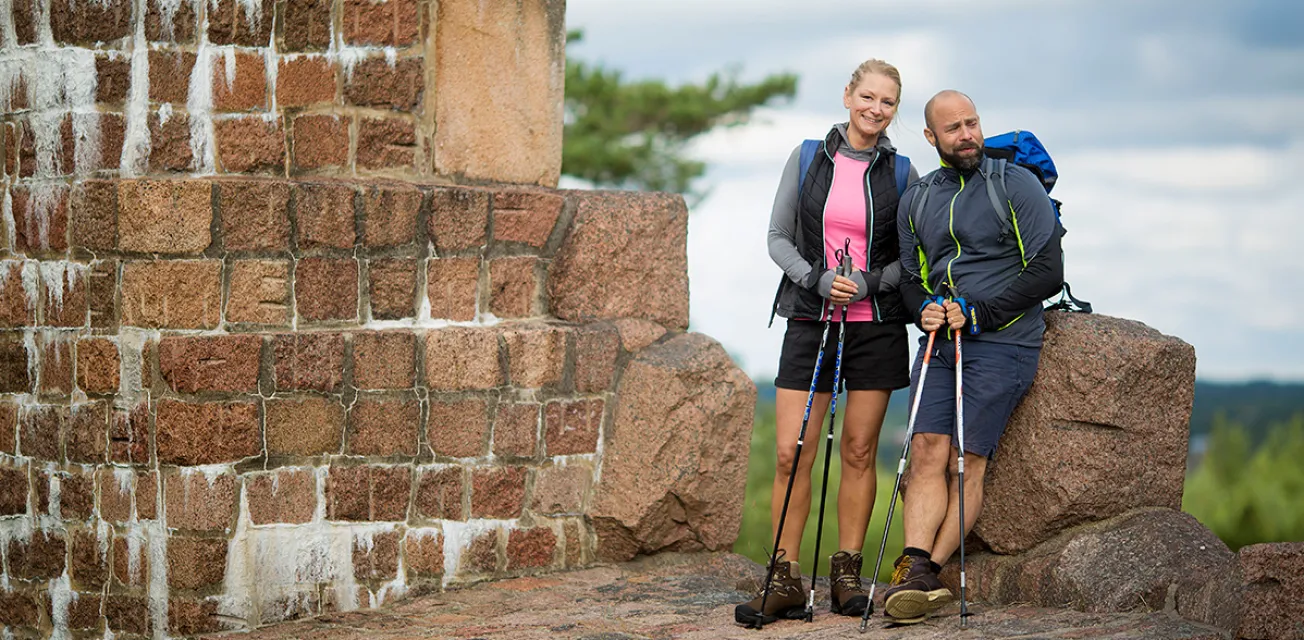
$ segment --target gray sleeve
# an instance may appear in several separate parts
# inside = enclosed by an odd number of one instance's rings
[[[897,289],[899,286],[901,278],[902,264],[900,258],[883,268],[879,286],[878,292],[882,293]]]
[[[1047,245],[1055,231],[1055,213],[1049,198],[1039,180],[1029,171],[1020,167],[1008,171],[1006,178],[1007,193],[1014,210],[1014,222],[1016,226],[1017,237],[1023,249],[1025,262],[1031,262]]]
[[[800,144],[791,153],[781,175],[772,210],[767,239],[768,251],[771,258],[785,273],[790,280],[797,284],[804,286],[813,267],[799,253],[796,240],[799,182]]]
[[[916,169],[915,165],[911,162],[908,172],[908,179],[906,184],[908,186],[918,181],[920,178],[918,171]]]

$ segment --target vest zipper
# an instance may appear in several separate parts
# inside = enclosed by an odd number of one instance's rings
[[[865,270],[870,271],[872,260],[872,251],[874,236],[874,217],[875,211],[871,180],[872,171],[881,154],[877,149],[865,173],[865,187],[868,198],[868,216],[867,239]],[[870,292],[866,294],[870,302],[873,314],[872,322],[880,322],[881,315],[877,300],[876,292]]]

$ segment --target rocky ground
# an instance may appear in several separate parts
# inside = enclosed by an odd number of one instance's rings
[[[1047,639],[1090,638],[1181,640],[1213,640],[1227,637],[1215,629],[1162,613],[1088,614],[1068,610],[1019,606],[994,608],[974,605],[966,629],[959,628],[958,605],[953,605],[925,623],[907,627],[888,627],[880,615],[873,616],[867,633],[858,633],[859,620],[829,614],[827,586],[820,586],[814,622],[779,621],[758,632],[733,623],[733,604],[747,599],[763,575],[763,567],[734,554],[663,554],[628,563],[498,582],[410,599],[384,609],[331,615],[266,627],[238,637],[258,640],[362,639],[395,640],[414,638],[513,639],[571,638],[585,640],[684,639],[841,638],[887,639],[892,638],[992,638]]]

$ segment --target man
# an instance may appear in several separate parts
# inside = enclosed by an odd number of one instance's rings
[[[1013,410],[1032,383],[1037,367],[1044,328],[1041,301],[1059,291],[1063,277],[1059,227],[1051,202],[1037,178],[1027,170],[1008,163],[1005,179],[1009,211],[995,211],[984,181],[993,161],[984,159],[984,140],[975,106],[965,94],[948,90],[935,95],[925,106],[926,138],[937,150],[942,166],[906,190],[897,213],[903,276],[901,295],[925,332],[938,331],[924,389],[917,388],[925,341],[912,371],[912,393],[922,393],[912,439],[908,491],[903,500],[905,545],[886,592],[885,615],[901,623],[917,623],[953,599],[936,575],[962,542],[959,517],[958,443],[955,438],[955,341],[957,333],[964,340],[965,534],[981,512],[985,471]],[[921,209],[912,205],[926,191]]]

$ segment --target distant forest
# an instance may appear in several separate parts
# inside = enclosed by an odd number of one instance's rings
[[[1244,426],[1254,444],[1261,442],[1272,425],[1286,422],[1295,414],[1304,414],[1304,383],[1247,382],[1233,383],[1197,381],[1191,421],[1192,436],[1204,436],[1210,433],[1216,417],[1220,415],[1227,421]],[[902,390],[892,394],[886,424],[891,425],[905,425],[908,393]],[[758,382],[759,401],[768,404],[774,401],[774,388],[769,381]]]
[[[1192,435],[1205,435],[1210,433],[1215,418],[1221,414],[1225,420],[1244,426],[1251,435],[1254,443],[1261,442],[1270,426],[1286,422],[1293,416],[1304,412],[1304,383],[1247,382],[1243,383],[1217,383],[1196,381],[1195,398],[1191,421]]]

